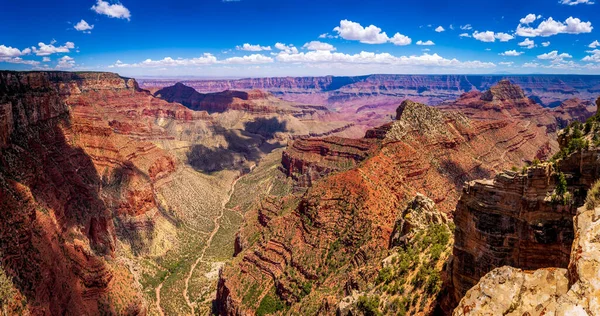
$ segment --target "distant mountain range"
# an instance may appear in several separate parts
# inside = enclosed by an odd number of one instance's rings
[[[243,90],[262,89],[286,100],[305,103],[337,106],[342,105],[346,109],[350,108],[357,111],[364,106],[371,108],[393,104],[397,106],[403,99],[410,99],[432,105],[455,99],[462,93],[474,90],[485,91],[502,79],[507,79],[522,87],[527,96],[544,106],[551,107],[557,106],[564,100],[576,97],[592,101],[600,91],[600,76],[592,75],[417,75],[393,75],[378,74],[361,76],[285,77],[218,80],[190,79],[186,80],[168,79],[139,79],[141,87],[149,89],[170,86],[180,81],[186,85],[194,88],[199,92],[217,92],[229,89]]]

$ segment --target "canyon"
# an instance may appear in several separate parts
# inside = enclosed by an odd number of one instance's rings
[[[0,71],[0,290],[0,305],[7,314],[122,314],[135,315],[216,314],[229,315],[302,314],[420,314],[449,313],[467,314],[501,305],[509,285],[538,288],[538,297],[514,296],[518,311],[531,311],[534,300],[548,293],[572,303],[594,283],[585,267],[592,236],[585,234],[595,213],[583,207],[587,192],[598,178],[595,104],[590,101],[598,84],[596,76],[405,76],[377,75],[357,77],[275,78],[197,81],[137,80],[111,73],[42,71],[38,72]],[[542,278],[557,280],[553,288],[539,289]],[[490,285],[503,284],[493,296],[487,295]],[[578,252],[572,253],[571,244],[579,245]]]

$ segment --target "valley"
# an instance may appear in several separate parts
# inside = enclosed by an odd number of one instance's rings
[[[556,268],[567,268],[574,232],[567,223],[593,180],[578,181],[568,177],[575,204],[564,209],[546,201],[546,183],[553,182],[552,170],[535,167],[571,147],[561,129],[587,120],[597,112],[592,102],[570,97],[553,109],[540,105],[511,80],[500,80],[484,92],[472,91],[433,106],[405,99],[387,114],[350,117],[330,105],[299,104],[262,91],[202,93],[180,83],[151,92],[140,88],[136,80],[109,73],[29,72],[0,72],[0,143],[1,147],[0,176],[4,236],[0,235],[2,274],[11,277],[2,283],[11,302],[23,302],[6,306],[11,312],[174,315],[319,314],[357,314],[372,312],[418,314],[449,313],[482,276],[505,263],[526,270],[552,267],[539,253],[555,253]],[[526,194],[532,214],[514,219],[499,211],[482,208],[472,225],[473,210],[502,192],[525,191],[530,180],[538,191]],[[504,245],[513,245],[518,239],[519,248],[500,258],[492,244],[499,242],[493,222],[500,219],[506,228]],[[73,283],[53,298],[47,295],[56,283]],[[476,254],[483,254],[481,266],[469,266]],[[473,238],[467,233],[479,229],[488,238]],[[578,168],[573,162],[561,165],[564,171]],[[530,240],[523,237],[530,227],[536,227]],[[515,232],[513,221],[526,221]],[[495,177],[495,182],[473,180]]]

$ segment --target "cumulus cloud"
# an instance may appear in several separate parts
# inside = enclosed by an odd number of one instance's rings
[[[495,38],[502,42],[506,42],[511,40],[515,38],[513,37],[515,36],[505,33],[500,32],[495,34]]]
[[[74,27],[75,30],[81,31],[85,33],[90,33],[90,29],[91,31],[94,27],[94,25],[89,25],[86,21],[82,19],[81,21],[77,23]]]
[[[521,22],[517,27],[516,34],[525,37],[534,37],[538,36],[545,37],[561,34],[573,34],[590,33],[593,28],[591,22],[584,22],[577,18],[569,17],[564,22],[556,21],[550,16],[548,19],[543,21],[535,28]]]
[[[442,26],[438,26],[435,30],[437,32],[444,32],[445,30]]]
[[[476,31],[473,33],[473,37],[478,40],[484,42],[494,42],[495,40],[494,32],[490,31],[480,32]]]
[[[390,42],[396,45],[407,45],[411,43],[411,39],[404,35],[397,33],[391,38],[380,28],[373,25],[371,25],[364,27],[359,23],[347,20],[341,20],[340,25],[332,29],[337,32],[340,37],[347,40],[356,40],[366,44],[381,44]]]
[[[407,36],[403,35],[399,33],[396,33],[393,37],[389,39],[389,43],[390,42],[397,46],[402,46],[409,45],[412,41],[412,39]]]
[[[589,55],[584,57],[582,60],[588,62],[596,62],[600,63],[600,50],[599,49],[595,49],[587,52],[591,54]]]
[[[467,33],[462,33],[458,36],[461,37],[472,37]]]
[[[535,21],[535,20],[539,17],[534,14],[528,14],[527,16],[521,19],[520,20],[520,24],[528,25],[529,24]]]
[[[595,48],[600,47],[600,42],[597,40],[595,40],[595,41],[588,45],[588,47],[593,48]]]
[[[19,49],[8,46],[8,47],[4,45],[0,45],[0,58],[16,57],[29,54],[31,51],[31,49],[27,48],[20,50]]]
[[[586,4],[590,4],[588,5],[594,4],[594,2],[590,0],[561,0],[560,3],[566,5],[571,5]]]
[[[509,66],[511,66],[515,63],[513,62],[499,62],[500,65]]]
[[[55,46],[53,45],[57,42],[53,40],[50,44],[46,44],[42,42],[38,43],[39,48],[33,47],[32,48],[34,53],[38,56],[46,56],[57,53],[69,53],[71,49],[75,48],[75,44],[72,42],[66,42],[65,45],[61,46]]]
[[[541,43],[543,47],[547,47],[551,44],[550,41],[546,41],[548,42],[543,42]]]
[[[515,50],[510,50],[499,54],[499,55],[506,56],[519,56],[523,54],[523,52],[519,52]]]
[[[254,45],[248,43],[244,43],[244,44],[240,46],[241,45],[236,46],[237,51],[238,50],[251,51],[270,51],[271,49],[271,47],[270,46],[266,46]]]
[[[550,60],[553,62],[560,62],[564,61],[565,58],[572,58],[571,54],[565,53],[561,53],[559,54],[556,50],[548,53],[542,54],[537,56],[538,59],[545,60]]]
[[[436,44],[433,41],[429,40],[425,41],[425,42],[420,40],[416,42],[417,45],[428,46],[432,46]]]
[[[318,41],[313,41],[306,43],[301,47],[309,50],[313,50],[320,51],[320,50],[327,51],[335,51],[336,49],[332,44],[326,43]]]
[[[471,30],[472,28],[471,24],[467,24],[465,25],[461,25],[460,28],[462,30]]]
[[[535,47],[535,43],[534,41],[529,39],[530,38],[526,38],[523,42],[518,43],[518,45],[522,47],[526,47],[527,49],[531,49]]]
[[[298,49],[293,45],[292,44],[288,45],[279,42],[275,44],[275,48],[279,50],[283,51],[287,53],[298,53]]]
[[[45,62],[49,62],[52,60],[48,57],[43,57],[42,61]]]
[[[0,57],[0,62],[4,62],[16,64],[24,64],[28,65],[35,66],[39,65],[41,63],[39,61],[31,60],[27,60],[23,59],[20,57]]]
[[[100,14],[106,15],[113,18],[126,19],[129,21],[131,17],[130,11],[124,6],[120,3],[110,4],[106,1],[101,0],[97,0],[97,4],[90,8],[97,13]]]
[[[57,69],[66,69],[73,68],[75,65],[75,60],[72,58],[68,56],[64,56],[58,59],[58,63],[56,66]]]

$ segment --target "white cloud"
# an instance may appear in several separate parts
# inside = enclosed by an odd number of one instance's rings
[[[283,52],[276,57],[279,62],[290,63],[338,63],[361,64],[385,64],[401,66],[448,67],[481,68],[492,68],[496,65],[488,62],[474,61],[470,61],[462,62],[456,59],[447,59],[435,54],[429,54],[425,53],[420,56],[394,56],[388,53],[383,53],[363,52],[356,54],[349,54],[326,51],[311,51],[306,53],[290,54]]]
[[[340,26],[335,27],[333,30],[337,32],[340,37],[347,40],[356,40],[366,44],[380,44],[390,42],[396,45],[407,45],[411,43],[411,39],[404,35],[397,33],[390,39],[386,33],[387,32],[382,32],[382,29],[373,25],[364,28],[361,24],[347,20],[340,20]]]
[[[94,25],[89,25],[86,21],[82,19],[81,21],[77,23],[74,27],[75,30],[81,31],[85,33],[90,33],[90,29],[91,31],[94,27]]]
[[[551,44],[550,41],[546,41],[548,42],[543,42],[541,43],[543,47],[547,47]]]
[[[543,21],[535,28],[525,25],[519,24],[516,31],[517,35],[525,37],[534,37],[539,36],[546,37],[561,34],[571,34],[590,33],[593,28],[591,22],[583,22],[578,18],[569,17],[564,22],[556,21],[550,16],[548,19]]]
[[[494,32],[489,31],[481,32],[476,31],[473,33],[473,37],[478,40],[484,42],[494,42],[495,40]]]
[[[388,42],[389,39],[386,33],[379,28],[373,25],[367,27],[363,27],[358,23],[347,20],[340,21],[340,26],[335,27],[333,30],[337,32],[341,38],[349,40],[357,40],[362,43],[371,44],[379,44]]]
[[[597,40],[596,40],[587,46],[590,48],[595,48],[600,47],[600,42]]]
[[[536,68],[541,65],[537,64],[539,63],[531,62],[527,62],[529,63],[525,63],[521,66],[523,67],[528,68]]]
[[[527,25],[533,22],[537,19],[537,16],[534,14],[528,14],[527,16],[521,19],[520,20],[520,24],[524,24]]]
[[[238,50],[251,51],[270,51],[271,49],[271,47],[270,46],[266,46],[254,45],[247,43],[242,44],[244,45],[238,46],[240,45],[236,46],[237,51]]]
[[[170,57],[166,57],[160,60],[147,59],[141,62],[132,64],[124,63],[119,60],[114,64],[109,66],[109,68],[149,68],[172,67],[180,67],[201,66],[221,64],[230,65],[255,64],[265,64],[274,62],[273,58],[260,54],[255,54],[244,56],[226,58],[228,59],[218,60],[217,57],[209,53],[206,53],[201,56],[196,58],[182,58],[174,59]]]
[[[502,53],[498,54],[500,55],[505,56],[519,56],[523,54],[523,52],[519,52],[515,50],[509,50],[511,51],[506,51]]]
[[[561,0],[560,3],[566,5],[573,5],[584,4],[588,4],[590,5],[595,3],[591,0]]]
[[[281,43],[279,43],[279,42],[275,44],[275,48],[279,50],[283,51],[287,53],[298,53],[298,49],[293,45],[292,44],[288,45]]]
[[[19,49],[8,46],[8,47],[4,45],[0,45],[0,58],[12,57],[16,57],[28,54],[31,52],[31,49],[27,48],[21,51]]]
[[[60,58],[59,57],[58,62],[56,68],[61,69],[65,69],[72,68],[75,66],[75,62],[74,59],[68,56],[64,56]]]
[[[472,28],[471,24],[467,24],[465,25],[461,25],[460,28],[462,30],[471,30]]]
[[[336,49],[332,44],[326,43],[318,41],[312,41],[308,43],[306,43],[301,47],[310,50],[316,50],[331,51],[335,51]]]
[[[438,26],[435,30],[437,32],[444,32],[445,30],[442,26]]]
[[[462,33],[458,36],[461,37],[472,37],[467,33]]]
[[[454,30],[454,28],[453,24],[450,24],[449,27],[451,30]]]
[[[393,37],[389,39],[389,43],[390,42],[397,46],[402,46],[409,45],[412,41],[412,39],[407,36],[403,35],[399,33],[396,33]]]
[[[38,43],[39,48],[33,47],[32,48],[34,53],[38,56],[46,56],[57,53],[69,53],[71,48],[72,50],[75,46],[73,42],[66,42],[65,45],[56,47],[54,44],[56,41],[53,40],[50,44],[46,44],[42,42]]]
[[[513,37],[515,36],[505,33],[500,32],[495,34],[496,39],[497,39],[502,42],[506,42],[511,40],[515,38]]]
[[[564,61],[565,58],[572,58],[572,56],[571,55],[567,53],[563,53],[559,54],[556,50],[548,53],[542,54],[537,56],[538,59],[545,60],[550,60],[554,62],[560,62]]]
[[[253,55],[238,57],[234,57],[228,58],[220,62],[220,63],[225,64],[260,64],[271,63],[274,61],[273,58],[269,57],[259,54],[251,54]]]
[[[113,18],[117,18],[130,20],[131,15],[129,10],[124,6],[120,3],[110,4],[106,1],[101,0],[97,0],[97,4],[90,8],[97,13],[100,14],[106,15]]]
[[[526,38],[523,42],[518,43],[518,45],[522,47],[526,47],[527,49],[531,49],[535,47],[535,43],[534,41],[529,39],[530,38]]]
[[[43,57],[42,61],[45,62],[49,62],[52,60],[48,57]]]
[[[509,66],[511,66],[515,63],[513,62],[499,62],[500,65]]]
[[[592,62],[596,62],[600,63],[600,51],[599,49],[595,49],[587,52],[591,54],[591,55],[586,56],[582,59],[583,61]]]
[[[432,46],[436,44],[433,41],[429,40],[428,40],[424,42],[420,40],[416,42],[416,45],[428,46]]]
[[[337,38],[338,36],[331,35],[328,33],[324,33],[318,36],[320,37],[317,38]]]
[[[20,57],[0,57],[0,62],[4,62],[16,64],[24,64],[28,65],[35,66],[39,65],[41,63],[39,61],[31,60],[27,60],[23,59]]]

